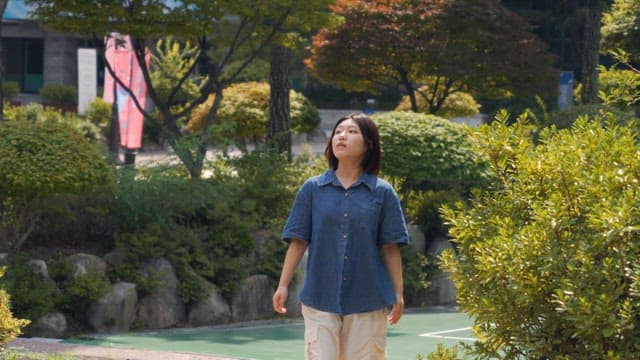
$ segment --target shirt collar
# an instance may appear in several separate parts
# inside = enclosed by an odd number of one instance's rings
[[[330,184],[337,187],[342,187],[333,169],[329,169],[320,177],[319,182],[319,186],[325,186]],[[376,176],[365,172],[355,183],[351,185],[352,188],[357,186],[363,183],[371,192],[375,188],[376,180]]]

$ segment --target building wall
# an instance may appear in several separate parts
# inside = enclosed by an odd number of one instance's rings
[[[61,84],[77,86],[77,57],[78,41],[74,38],[55,33],[46,33],[44,43],[44,86],[55,84]]]
[[[83,41],[82,37],[43,30],[37,22],[28,20],[19,20],[3,19],[1,24],[2,28],[2,38],[43,39],[43,86],[58,84],[77,86],[77,50]],[[17,100],[26,103],[40,100],[38,94],[20,94]],[[7,56],[11,56],[9,48]]]

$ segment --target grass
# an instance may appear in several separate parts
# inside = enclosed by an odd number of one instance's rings
[[[64,354],[51,354],[30,352],[24,351],[20,351],[13,349],[8,349],[0,349],[0,355],[3,360],[76,360],[79,358],[72,355]]]

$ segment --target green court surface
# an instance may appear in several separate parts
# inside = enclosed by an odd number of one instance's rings
[[[207,327],[109,335],[98,335],[85,339],[71,339],[64,342],[78,344],[155,350],[203,354],[242,359],[271,360],[303,360],[303,321],[288,321],[253,326],[233,327]],[[424,311],[405,314],[398,325],[389,327],[387,349],[387,360],[403,360],[416,359],[418,354],[424,355],[436,349],[437,344],[453,345],[463,341],[474,341],[470,328],[472,321],[464,314],[452,311]]]

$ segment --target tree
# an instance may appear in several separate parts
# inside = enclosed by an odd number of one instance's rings
[[[606,0],[587,0],[587,9],[585,21],[585,30],[584,49],[582,63],[582,85],[581,100],[583,104],[594,104],[598,102],[598,73],[597,68],[599,64],[600,42],[601,37],[600,32],[602,15],[606,5]]]
[[[269,78],[270,88],[269,123],[268,141],[273,148],[280,152],[286,152],[290,162],[292,154],[292,143],[290,129],[290,104],[289,97],[291,89],[290,79],[291,65],[293,56],[292,52],[299,48],[302,41],[300,34],[308,32],[328,23],[330,18],[327,6],[335,1],[331,0],[316,0],[301,2],[293,9],[292,14],[283,28],[283,32],[274,42],[271,49]]]
[[[4,93],[2,84],[4,83],[4,69],[2,49],[2,35],[1,24],[0,27],[0,122],[4,120],[4,114],[3,116],[4,108]],[[7,6],[8,0],[0,0],[0,24]]]
[[[475,192],[470,206],[459,205],[443,212],[451,227],[449,234],[457,245],[457,253],[449,252],[444,259],[446,269],[450,271],[458,289],[458,306],[474,319],[474,329],[482,340],[475,343],[477,358],[524,359],[632,359],[637,357],[640,341],[637,323],[640,313],[640,248],[639,235],[640,207],[637,184],[640,179],[639,147],[637,133],[633,127],[616,125],[612,118],[605,120],[581,118],[569,129],[548,128],[535,137],[540,141],[534,143],[533,130],[524,119],[508,127],[504,115],[490,125],[482,127],[474,135],[477,153],[489,161],[494,181],[491,187]]]
[[[555,73],[552,67],[554,59],[546,50],[544,44],[531,33],[529,24],[494,0],[451,1],[435,0],[415,0],[407,1],[385,0],[372,1],[356,0],[340,0],[330,9],[343,22],[333,29],[323,29],[314,37],[310,56],[305,63],[315,76],[328,83],[353,91],[378,91],[383,87],[400,87],[410,98],[413,111],[417,111],[416,95],[424,96],[431,105],[435,115],[449,94],[468,89],[478,93],[486,93],[498,90],[520,95],[551,93],[555,84]],[[429,93],[421,93],[417,91],[424,79],[433,79],[430,88],[439,90]]]
[[[215,1],[187,1],[135,0],[79,2],[72,0],[26,0],[34,9],[33,13],[46,27],[70,33],[91,34],[103,57],[105,40],[113,32],[129,35],[136,60],[141,66],[149,97],[157,111],[156,116],[142,108],[140,102],[115,74],[112,65],[105,61],[108,70],[119,84],[130,94],[147,121],[154,121],[161,129],[169,144],[186,167],[192,179],[199,178],[208,146],[211,140],[210,132],[216,121],[216,113],[223,96],[223,90],[270,42],[291,13],[291,8],[297,6],[292,0],[268,1],[231,0]],[[167,36],[174,36],[182,41],[190,41],[197,49],[190,61],[185,62],[181,74],[162,97],[151,79],[151,72],[144,60],[150,43]],[[201,135],[194,136],[182,131],[181,126],[192,110],[207,99],[211,93],[218,95],[207,117],[205,129]],[[190,78],[199,74],[204,75],[199,86],[200,92],[196,98],[178,99],[178,95]],[[237,60],[241,62],[235,72],[225,72],[226,66]]]
[[[622,49],[632,54],[632,59],[636,61],[640,61],[640,0],[615,0],[609,10],[603,14],[602,21],[603,25],[601,29],[602,39],[602,51],[615,51]]]

